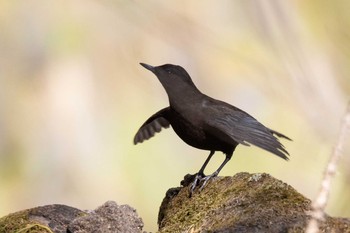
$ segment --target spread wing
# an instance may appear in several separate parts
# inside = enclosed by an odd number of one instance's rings
[[[285,138],[290,140],[289,138],[282,134],[268,128],[263,125],[254,118],[245,112],[236,108],[232,106],[222,106],[210,110],[217,112],[214,114],[209,114],[216,117],[208,117],[206,121],[206,126],[208,131],[212,134],[218,137],[225,142],[229,142],[233,143],[233,141],[247,146],[251,144],[266,150],[288,161],[288,153],[284,147],[274,135]]]
[[[156,132],[160,132],[162,128],[168,128],[170,124],[166,117],[169,110],[169,106],[159,111],[150,117],[140,128],[136,134],[134,138],[134,144],[141,143],[145,140],[146,140],[154,136]]]

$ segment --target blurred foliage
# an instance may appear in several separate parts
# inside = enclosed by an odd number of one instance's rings
[[[84,209],[94,208],[108,200],[116,200],[119,204],[127,203],[136,208],[144,220],[146,231],[155,230],[158,208],[167,189],[178,185],[184,174],[197,172],[209,152],[192,149],[181,141],[170,128],[141,145],[133,146],[132,139],[139,126],[152,114],[168,104],[164,90],[153,75],[137,64],[142,61],[156,66],[167,63],[179,64],[187,69],[199,89],[213,97],[224,100],[245,110],[267,125],[293,138],[294,142],[284,142],[291,155],[291,160],[287,163],[257,148],[239,146],[231,162],[222,171],[221,175],[232,175],[239,171],[266,172],[292,185],[312,200],[318,190],[324,167],[336,138],[340,122],[350,91],[350,24],[350,2],[345,0],[329,1],[187,1],[53,1],[30,0],[26,1],[0,1],[0,216],[25,208],[54,203],[62,203]],[[350,145],[347,145],[333,188],[327,211],[330,215],[350,217],[350,176],[349,161]],[[214,170],[224,157],[218,152],[209,168]]]

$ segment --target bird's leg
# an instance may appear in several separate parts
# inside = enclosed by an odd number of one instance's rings
[[[194,180],[191,186],[190,192],[190,196],[191,196],[194,190],[201,180],[205,177],[204,172],[204,171],[206,167],[213,155],[214,155],[215,151],[211,151],[209,155],[199,171],[196,175]]]
[[[204,171],[207,165],[211,159],[215,152],[216,151],[211,151],[209,155],[206,160],[197,174],[203,177],[205,176],[204,173]]]
[[[210,175],[206,176],[201,179],[202,182],[203,180],[203,183],[200,188],[199,191],[201,191],[205,186],[210,179],[217,176],[221,170],[230,159],[231,159],[232,155],[232,154],[227,155],[227,153],[225,159],[223,162],[215,172]]]

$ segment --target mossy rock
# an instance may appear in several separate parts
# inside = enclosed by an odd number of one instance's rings
[[[232,177],[217,177],[213,179],[206,185],[202,191],[196,190],[190,198],[189,191],[189,184],[193,177],[187,176],[183,182],[184,187],[170,189],[161,206],[158,219],[159,233],[168,232],[273,232],[304,232],[305,227],[310,217],[308,214],[311,209],[311,201],[298,192],[289,185],[266,174],[259,174],[239,173]],[[321,229],[325,232],[332,230],[335,232],[350,232],[350,223],[349,219],[339,219],[326,216],[325,221],[321,225]]]
[[[84,212],[72,207],[67,206],[63,205],[49,205],[47,206],[43,206],[21,211],[7,215],[7,216],[0,218],[0,233],[9,233],[7,232],[16,233],[37,233],[41,233],[66,232],[66,229],[71,220],[77,217],[85,214]]]
[[[93,211],[84,211],[71,207],[63,205],[49,205],[30,209],[10,214],[4,217],[0,218],[0,233],[49,233],[81,233],[85,232],[108,233],[122,233],[126,232],[131,233],[142,233],[143,224],[142,219],[138,217],[135,209],[127,205],[119,205],[112,201],[108,201]]]

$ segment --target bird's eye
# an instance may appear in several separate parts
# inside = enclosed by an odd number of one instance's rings
[[[172,73],[170,69],[168,69],[165,71],[169,74],[171,74]]]

